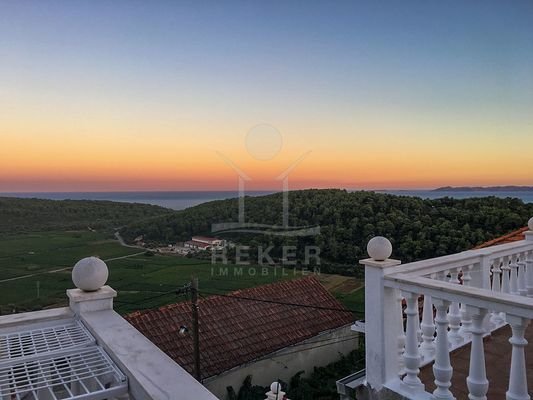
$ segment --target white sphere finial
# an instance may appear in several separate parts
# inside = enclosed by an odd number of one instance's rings
[[[273,382],[270,386],[271,391],[272,393],[277,394],[281,391],[281,384],[278,382]]]
[[[533,231],[533,218],[531,218],[528,222],[528,227],[530,231]]]
[[[77,262],[72,271],[72,281],[76,287],[84,291],[95,291],[104,286],[107,281],[109,273],[108,268],[104,261],[96,257],[88,257]]]
[[[386,238],[381,236],[376,236],[370,240],[367,246],[367,251],[369,255],[373,260],[378,261],[385,261],[391,256],[392,252],[392,245],[390,241]]]

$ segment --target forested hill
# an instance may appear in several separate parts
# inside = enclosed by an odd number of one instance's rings
[[[96,229],[106,228],[110,229],[137,221],[145,221],[150,218],[166,215],[173,212],[164,208],[150,205],[140,204],[120,203],[108,201],[50,200],[0,197],[0,234],[12,234],[22,232],[54,230],[85,229],[89,227]]]
[[[447,198],[432,200],[367,192],[348,192],[344,190],[305,190],[290,192],[290,226],[320,225],[321,235],[304,238],[290,238],[260,234],[233,234],[225,237],[239,243],[248,244],[253,247],[289,243],[298,245],[311,244],[320,246],[322,258],[331,262],[342,264],[351,264],[365,256],[366,242],[375,235],[382,235],[391,239],[395,248],[394,256],[405,262],[448,254],[471,248],[478,244],[526,225],[528,220],[533,214],[533,204],[525,204],[519,199],[500,199],[495,197],[466,199],[462,200]],[[194,234],[210,234],[211,224],[238,221],[238,204],[236,199],[210,202],[145,223],[131,224],[122,231],[123,236],[130,240],[142,234],[147,242],[169,243],[188,239]],[[281,225],[282,221],[282,194],[246,198],[246,222]]]

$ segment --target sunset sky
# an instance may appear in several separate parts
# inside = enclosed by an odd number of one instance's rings
[[[175,1],[0,1],[0,191],[234,190],[238,182],[232,163],[250,177],[250,189],[277,189],[277,177],[303,154],[309,153],[290,174],[291,188],[334,187],[378,189],[429,188],[447,185],[533,185],[533,2],[529,0],[493,1]],[[273,153],[267,161],[256,155],[263,151]]]

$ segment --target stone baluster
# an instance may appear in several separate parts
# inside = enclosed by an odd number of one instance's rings
[[[486,367],[483,340],[483,336],[486,332],[483,326],[483,322],[489,310],[468,306],[469,312],[471,314],[472,322],[471,332],[472,336],[470,360],[469,373],[467,380],[467,384],[469,391],[469,400],[487,400],[486,394],[487,394],[489,383],[486,376]]]
[[[502,263],[501,259],[497,258],[493,261],[492,270],[492,291],[497,293],[501,292],[501,263]]]
[[[437,333],[436,338],[436,350],[435,361],[433,367],[436,388],[433,394],[435,399],[449,400],[454,399],[454,397],[450,390],[451,384],[451,379],[453,375],[453,369],[450,362],[448,331],[448,323],[447,312],[450,302],[448,301],[437,299],[433,299],[433,302],[436,309],[436,316],[435,320]]]
[[[528,343],[524,337],[526,328],[529,323],[529,320],[519,317],[514,316],[507,314],[507,321],[510,325],[512,330],[512,336],[509,340],[512,346],[511,364],[510,373],[509,388],[506,394],[506,400],[530,400],[530,396],[528,395],[527,374],[525,356],[525,348]]]
[[[432,359],[435,354],[435,344],[434,339],[435,331],[434,316],[432,298],[428,295],[424,295],[424,300],[422,320],[421,324],[422,336],[423,341],[420,348],[422,355],[425,360]]]
[[[511,269],[509,265],[509,257],[504,257],[501,269],[502,274],[501,291],[503,293],[511,294],[510,293],[510,271]]]
[[[403,305],[403,296],[401,295],[401,291],[397,290],[398,293],[397,298],[398,306],[397,304],[398,310],[397,314],[398,318],[398,322],[397,324],[399,332],[398,339],[398,360],[399,366],[398,373],[399,377],[405,375],[404,356],[403,358],[405,348],[406,338],[404,326]]]
[[[518,284],[518,271],[519,267],[518,260],[518,255],[513,255],[512,257],[511,255],[510,270],[510,293],[515,295],[519,295]]]
[[[527,296],[526,277],[526,252],[522,252],[519,257],[518,268],[518,289],[519,295],[523,296]]]
[[[463,339],[459,331],[460,331],[461,316],[460,307],[458,302],[452,302],[449,308],[448,317],[449,325],[450,329],[449,334],[450,343],[453,345],[458,345],[462,343]],[[460,282],[458,278],[459,273],[459,269],[449,271],[451,276],[449,281],[450,283],[459,284]]]
[[[494,296],[498,297],[501,290],[501,267],[502,259],[496,258],[493,263],[492,274],[493,272],[492,285],[492,292],[494,292]],[[492,311],[491,322],[495,328],[501,326],[504,321],[500,312]]]
[[[460,334],[464,339],[465,341],[469,340],[471,335],[470,330],[472,322],[470,315],[468,306],[465,304],[461,304],[461,323]],[[473,270],[473,265],[469,265],[469,266],[463,269],[463,286],[470,287],[472,279],[471,274],[472,268]]]
[[[491,269],[492,265],[492,262],[488,256],[482,256],[479,264],[476,264],[478,268],[477,273],[472,277],[474,278],[471,283],[471,287],[482,288],[487,290],[491,290],[491,277],[492,273]]]
[[[407,319],[406,334],[406,340],[404,358],[405,371],[406,375],[403,379],[403,383],[411,389],[415,391],[423,391],[424,387],[418,376],[420,371],[419,368],[421,360],[419,349],[417,334],[420,322],[419,318],[418,301],[419,295],[405,291],[403,294],[406,300],[407,307],[406,310]]]
[[[527,297],[533,298],[533,251],[529,251],[526,255],[526,283]]]

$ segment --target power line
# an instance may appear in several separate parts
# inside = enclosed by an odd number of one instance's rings
[[[223,294],[202,290],[203,293],[224,297],[232,298],[240,300],[252,301],[268,303],[295,307],[316,309],[320,310],[341,312],[348,313],[357,314],[361,314],[362,312],[358,310],[334,308],[332,307],[327,307],[310,305],[293,303],[262,299],[248,297],[242,296]]]
[[[170,294],[176,294],[176,290],[172,290],[172,291],[165,292],[158,295],[142,299],[137,302],[129,302],[121,300],[115,300],[116,303],[122,304],[126,304],[138,306],[140,302],[144,302],[159,298]]]
[[[328,311],[349,313],[359,315],[364,315],[364,312],[360,310],[346,309],[302,304],[262,299],[227,294],[223,294],[202,290],[200,294],[201,298],[208,298],[201,293],[211,294],[210,295],[232,298],[239,300],[251,301],[267,303],[294,307],[314,309]],[[142,299],[136,302],[129,302],[121,300],[116,300],[117,303],[138,306],[143,302],[149,301],[155,299],[171,294],[178,294],[178,295],[187,290],[187,287],[182,289],[174,290],[162,293],[158,295]]]

